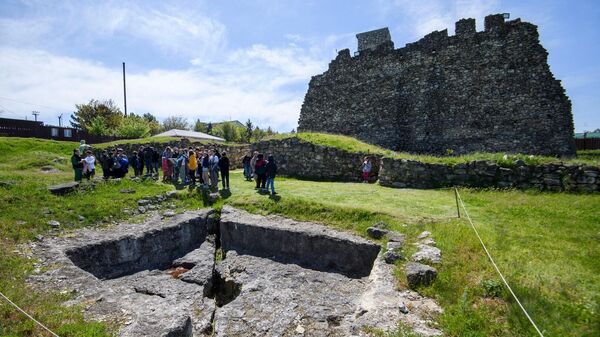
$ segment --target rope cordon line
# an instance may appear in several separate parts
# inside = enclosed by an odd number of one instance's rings
[[[483,241],[473,222],[459,193],[457,188],[455,188],[456,195],[462,207],[467,218],[479,241],[490,261],[493,266],[501,278],[503,282],[527,318],[537,332],[541,337],[544,337],[543,333],[540,330],[529,314],[520,301],[510,286],[502,273],[499,269],[494,260]]]
[[[34,318],[18,306],[2,293],[0,291],[0,296],[2,297],[18,310],[40,326],[51,334],[56,337],[60,337],[55,333],[51,331],[51,330],[41,323]]]

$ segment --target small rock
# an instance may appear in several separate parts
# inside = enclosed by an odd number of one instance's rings
[[[432,238],[426,238],[426,239],[421,241],[421,243],[427,245],[432,246],[436,246],[436,241]]]
[[[123,194],[135,194],[136,191],[132,189],[121,189],[119,192]]]
[[[78,217],[79,222],[80,221],[85,221],[85,217],[84,217],[80,215]]]
[[[130,209],[128,208],[124,208],[122,211],[123,214],[130,215],[132,213]]]
[[[26,223],[27,222],[22,220],[18,220],[14,223],[16,223],[16,225],[25,225]]]
[[[177,214],[173,211],[167,211],[163,213],[163,216],[168,217],[172,217],[176,215]]]
[[[405,239],[405,235],[396,231],[391,231],[387,233],[388,240],[393,242],[397,242],[404,243]]]
[[[403,255],[397,252],[393,251],[388,251],[383,254],[383,257],[386,263],[391,264],[392,264],[399,260],[403,260],[404,259]]]
[[[151,204],[146,206],[147,210],[155,210],[159,207],[156,205]]]
[[[371,238],[378,239],[382,238],[382,237],[388,233],[388,231],[386,230],[375,227],[370,227],[368,228],[367,229],[367,233]]]
[[[412,256],[412,260],[416,262],[424,262],[441,263],[441,250],[438,248],[423,244],[419,243],[418,242],[417,246],[419,250]]]
[[[137,201],[137,202],[139,206],[145,206],[150,204],[151,203],[150,200],[145,199],[141,199]]]
[[[44,240],[44,236],[42,235],[37,235],[36,234],[35,239],[40,242]]]
[[[386,223],[382,221],[375,223],[372,227],[378,228],[381,229],[388,229],[389,227],[390,226]]]
[[[405,272],[407,279],[408,284],[410,288],[414,289],[420,286],[428,286],[434,281],[437,276],[437,271],[435,268],[419,263],[409,262],[405,267]]]
[[[417,239],[424,239],[428,237],[428,236],[432,234],[428,231],[426,231],[422,232],[419,236],[418,234]]]
[[[165,198],[168,199],[176,197],[177,193],[177,191],[169,191],[165,193]]]
[[[79,182],[67,182],[69,183],[65,183],[52,186],[48,187],[48,189],[52,194],[59,195],[63,195],[69,193],[73,191],[79,187]]]
[[[402,242],[390,241],[387,244],[387,249],[388,251],[399,250],[402,248],[403,244]]]
[[[60,223],[59,222],[55,220],[50,220],[52,221],[48,221],[48,225],[54,228],[58,228],[60,225]]]
[[[155,199],[157,203],[160,203],[164,201],[164,199],[163,195],[157,195],[153,198]]]
[[[138,211],[140,214],[144,214],[146,212],[146,208],[144,206],[140,206],[138,207]]]
[[[52,212],[48,207],[44,207],[42,210],[42,214],[47,215],[52,214]]]
[[[304,334],[305,330],[305,329],[302,325],[298,325],[295,330],[295,332],[300,334]]]
[[[409,312],[409,311],[404,302],[402,302],[399,307],[399,311],[404,314],[408,314]]]

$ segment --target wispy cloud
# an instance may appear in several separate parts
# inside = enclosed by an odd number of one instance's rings
[[[433,31],[447,29],[452,33],[454,30],[454,22],[461,18],[474,18],[481,19],[485,16],[498,10],[499,0],[457,0],[453,1],[431,0],[391,0],[393,1],[380,0],[379,2],[381,15],[386,16],[400,12],[404,18],[398,29],[403,31],[407,30],[412,32],[413,37],[419,38]],[[481,21],[477,23],[480,28],[483,25]]]
[[[165,70],[157,69],[128,75],[128,110],[139,113],[150,112],[162,119],[172,115],[180,115],[192,120],[197,119],[219,121],[231,118],[242,120],[251,119],[261,125],[269,125],[283,131],[289,131],[296,126],[307,80],[312,74],[320,72],[326,63],[316,58],[311,58],[307,50],[297,47],[270,49],[265,46],[259,45],[243,50],[238,50],[228,59],[218,64],[198,66],[183,70]],[[0,91],[4,96],[19,100],[42,102],[47,106],[58,107],[61,111],[48,111],[42,118],[48,120],[60,112],[73,112],[75,103],[83,103],[92,98],[121,100],[121,74],[119,69],[110,69],[99,63],[56,55],[45,51],[5,47],[0,49],[0,73],[4,79],[0,84]],[[8,110],[28,113],[31,107],[24,107],[14,102],[0,101]]]

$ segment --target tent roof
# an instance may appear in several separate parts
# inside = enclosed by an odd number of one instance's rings
[[[217,141],[225,141],[225,139],[207,134],[206,133],[187,130],[172,129],[167,131],[153,136],[154,137],[181,137],[190,138],[203,139]]]

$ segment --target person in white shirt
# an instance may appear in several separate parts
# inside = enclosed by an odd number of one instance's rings
[[[210,183],[210,187],[213,188],[218,188],[218,181],[219,161],[219,157],[216,155],[214,150],[209,150],[209,167]]]
[[[83,173],[86,179],[89,180],[94,177],[95,173],[95,166],[96,158],[95,158],[90,150],[89,150],[87,151],[86,152],[86,156],[83,161],[84,161],[84,164]]]

